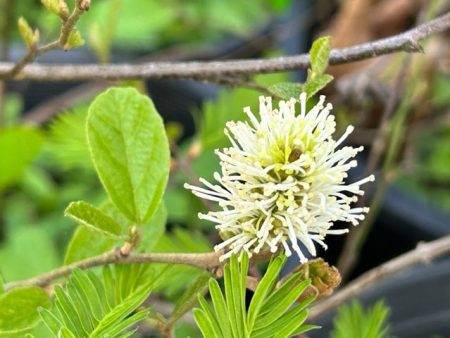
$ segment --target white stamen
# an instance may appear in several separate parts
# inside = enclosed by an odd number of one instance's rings
[[[335,221],[345,221],[355,225],[365,218],[368,208],[350,206],[364,193],[361,189],[362,185],[375,179],[372,175],[350,184],[345,183],[348,170],[358,164],[354,158],[363,147],[340,146],[354,129],[351,125],[336,142],[332,136],[336,128],[335,116],[331,115],[332,104],[325,104],[325,97],[321,96],[318,103],[307,113],[306,106],[307,95],[303,92],[300,96],[300,114],[295,115],[295,100],[281,101],[277,109],[273,109],[271,98],[260,97],[259,120],[247,106],[244,110],[250,122],[227,122],[225,133],[232,146],[215,152],[220,157],[221,173],[213,173],[217,185],[200,178],[203,188],[185,184],[195,195],[218,203],[222,210],[201,214],[199,218],[216,223],[215,227],[226,237],[223,242],[215,246],[215,250],[227,249],[220,261],[228,259],[233,253],[240,254],[245,251],[250,255],[265,251],[275,252],[282,247],[288,257],[294,251],[304,263],[307,259],[296,241],[302,242],[311,255],[315,257],[317,244],[326,249],[325,235],[338,235],[346,233],[349,229],[331,229]]]

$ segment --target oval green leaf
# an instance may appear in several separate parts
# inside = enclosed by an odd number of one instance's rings
[[[315,40],[310,50],[310,58],[311,68],[314,74],[314,75],[318,75],[323,74],[327,67],[329,62],[329,56],[331,48],[330,37],[326,36]]]
[[[82,201],[75,202],[71,202],[65,211],[65,216],[69,217],[79,224],[86,226],[92,229],[103,233],[109,236],[116,237],[120,236],[122,230],[120,225],[112,218],[99,209],[86,202]]]
[[[168,180],[170,155],[168,141],[161,118],[158,114],[151,100],[133,88],[112,88],[99,95],[91,105],[89,109],[87,121],[87,132],[88,142],[92,158],[101,181],[111,200],[115,205],[127,218],[136,223],[141,224],[145,223],[152,217],[158,206]]]

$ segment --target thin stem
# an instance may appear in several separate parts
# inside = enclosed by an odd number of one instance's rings
[[[222,264],[218,259],[224,252],[198,253],[134,253],[124,256],[117,249],[109,252],[70,264],[56,269],[38,276],[22,281],[7,283],[4,290],[8,290],[19,287],[32,286],[45,286],[60,278],[69,275],[74,269],[86,269],[98,266],[117,263],[124,264],[147,263],[162,263],[181,264],[188,265],[209,270],[213,270]]]
[[[115,264],[162,263],[187,265],[207,270],[219,277],[222,275],[221,267],[224,263],[219,258],[224,254],[223,250],[215,252],[203,253],[131,253],[128,255],[122,255],[120,249],[116,249],[100,255],[88,258],[56,269],[32,278],[20,281],[5,284],[5,291],[19,287],[32,286],[46,286],[58,279],[70,275],[73,270],[78,269],[88,269],[94,267],[110,264]],[[278,254],[269,252],[252,256],[252,262],[263,261],[269,260],[273,255]]]
[[[71,81],[97,79],[109,80],[128,79],[166,78],[179,79],[190,79],[201,81],[220,82],[222,77],[234,77],[255,74],[282,72],[309,67],[309,54],[301,54],[301,55],[262,59],[198,62],[151,62],[140,64],[119,64],[99,65],[95,64],[79,65],[29,65],[20,72],[20,79],[55,81]],[[330,64],[333,65],[362,60],[399,51],[414,52],[423,52],[419,42],[430,35],[445,31],[450,28],[450,12],[435,19],[425,23],[405,32],[391,37],[346,48],[333,49],[330,54]],[[0,63],[0,79],[12,78],[11,73],[11,63]]]
[[[4,73],[5,74],[0,75],[0,79],[10,79],[14,78],[20,74],[25,66],[33,61],[40,55],[51,50],[59,49],[60,48],[64,48],[69,38],[70,34],[73,30],[81,15],[87,8],[82,6],[83,1],[77,0],[75,2],[75,6],[70,16],[63,22],[58,39],[43,46],[39,47],[35,46],[28,49],[28,51],[24,54],[22,58],[18,60],[15,64],[10,65]]]
[[[331,296],[315,305],[310,312],[309,319],[313,320],[333,309],[346,301],[360,294],[374,284],[404,269],[420,263],[427,263],[436,258],[445,254],[450,253],[450,235],[427,243],[420,243],[416,248],[389,261],[365,273]]]

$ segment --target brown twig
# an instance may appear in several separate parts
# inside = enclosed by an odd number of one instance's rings
[[[70,275],[76,269],[86,269],[109,264],[129,264],[162,263],[187,265],[207,270],[215,274],[216,278],[222,276],[221,268],[224,263],[219,259],[224,253],[223,249],[216,252],[200,253],[131,253],[127,255],[122,255],[120,249],[115,249],[103,254],[85,259],[53,270],[35,277],[25,280],[7,283],[3,286],[6,291],[19,287],[34,286],[46,286],[58,279]],[[278,253],[267,252],[252,256],[251,262],[266,261]]]
[[[103,254],[88,258],[56,269],[38,276],[22,281],[7,283],[4,290],[8,290],[19,287],[32,286],[45,286],[60,278],[69,275],[74,269],[86,269],[98,266],[117,263],[123,264],[146,263],[162,263],[181,264],[188,265],[209,270],[213,270],[222,264],[218,259],[224,252],[196,253],[131,253],[128,255],[121,255],[117,249]]]
[[[429,263],[431,260],[450,252],[450,235],[427,243],[420,243],[416,248],[389,261],[365,273],[353,281],[330,297],[320,302],[311,309],[309,319],[314,320],[322,315],[355,296],[360,294],[374,284],[404,269],[419,263]]]
[[[94,64],[80,65],[29,65],[20,72],[20,79],[55,81],[69,81],[97,79],[110,80],[127,79],[131,78],[138,79],[154,78],[191,79],[199,81],[207,81],[216,82],[223,76],[233,77],[261,73],[270,73],[288,71],[309,67],[309,54],[262,59],[198,62],[152,62],[141,64],[120,64],[98,65]],[[414,52],[421,52],[422,48],[419,43],[422,39],[450,28],[450,12],[398,35],[346,48],[333,49],[330,54],[330,64],[333,65],[362,60],[399,51]],[[11,63],[0,63],[0,79],[11,79]]]

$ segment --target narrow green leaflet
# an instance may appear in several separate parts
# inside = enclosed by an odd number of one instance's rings
[[[212,325],[210,319],[203,310],[199,309],[200,308],[195,308],[193,311],[194,316],[195,320],[203,335],[203,337],[216,337],[213,326]]]
[[[273,284],[276,283],[276,279],[285,261],[284,257],[277,257],[272,261],[267,270],[264,276],[258,285],[256,289],[249,308],[248,313],[248,319],[247,324],[250,330],[252,329],[255,323],[257,317],[261,310],[264,301],[273,287]]]
[[[278,83],[269,87],[269,91],[276,96],[281,98],[285,100],[289,100],[290,98],[294,98],[298,99],[298,98],[304,89],[303,90],[303,85],[300,83],[296,83],[284,82],[282,83]]]
[[[222,331],[225,337],[231,337],[232,335],[231,320],[224,297],[221,291],[218,282],[214,279],[210,279],[209,285],[210,295],[220,323],[222,323]]]
[[[66,208],[65,212],[65,216],[69,217],[79,224],[86,226],[94,230],[99,231],[110,236],[114,237],[118,237],[121,233],[121,226],[112,218],[107,215],[99,209],[86,202],[82,201],[76,201],[78,202],[73,202]]]
[[[25,287],[23,288],[17,288],[0,295],[0,336],[7,336],[13,332],[15,332],[28,329],[36,325],[39,319],[38,308],[48,308],[52,305],[48,295],[43,289],[36,287]]]
[[[237,325],[238,331],[240,336],[245,336],[247,333],[247,326],[245,310],[246,307],[245,302],[245,280],[246,279],[242,280],[242,276],[247,275],[248,261],[248,257],[244,258],[240,264],[238,264],[237,256],[233,255],[230,260],[230,270],[231,290],[231,294],[233,299],[232,303],[234,304],[235,316],[237,321]]]
[[[70,277],[68,282],[64,288],[59,287],[55,288],[55,308],[51,311],[43,309],[39,312],[47,327],[54,337],[61,337],[63,333],[68,337],[125,337],[133,332],[133,327],[148,315],[148,309],[140,309],[141,305],[150,293],[159,277],[150,278],[142,273],[146,270],[146,266],[136,265],[134,266],[125,266],[119,270],[112,272],[107,265],[103,271],[103,278],[98,277],[92,271],[84,272],[80,270],[75,270]]]
[[[310,50],[310,56],[311,68],[314,75],[323,74],[326,69],[328,65],[330,50],[331,50],[330,37],[326,36],[327,37],[322,37],[314,41],[314,42]]]
[[[99,95],[91,105],[89,109],[87,121],[87,131],[88,143],[93,161],[100,179],[112,202],[128,219],[138,224],[143,224],[151,219],[159,204],[166,186],[168,177],[170,156],[169,147],[162,120],[150,99],[133,88],[111,88]]]
[[[217,281],[211,277],[209,284],[209,289],[212,302],[212,306],[199,294],[200,309],[194,309],[195,319],[205,338],[221,337],[244,338],[284,338],[291,337],[298,333],[304,332],[317,327],[310,325],[303,325],[308,315],[308,307],[315,297],[309,298],[299,303],[297,301],[303,292],[310,284],[309,280],[299,280],[299,274],[294,275],[284,282],[277,289],[276,282],[286,259],[283,255],[276,258],[269,264],[267,271],[258,285],[252,298],[247,313],[246,306],[246,280],[249,261],[247,256],[243,255],[239,263],[236,256],[232,256],[229,263],[224,266],[224,292],[222,292]]]
[[[268,327],[268,332],[262,334],[262,337],[267,337],[271,332],[275,338],[280,338],[291,337],[296,330],[297,330],[300,325],[304,323],[308,316],[308,312],[300,308],[296,307],[286,313],[269,327]]]
[[[43,141],[43,137],[41,133],[38,129],[29,127],[10,127],[12,128],[0,129],[0,157],[1,161],[0,170],[0,191],[9,186],[16,183],[20,180],[25,169],[40,151]]]
[[[63,326],[59,332],[58,337],[65,338],[76,338],[76,337],[70,330]]]
[[[266,323],[271,323],[275,322],[278,318],[276,315],[281,312],[284,312],[288,310],[292,303],[294,303],[303,292],[309,284],[309,281],[306,280],[299,283],[294,287],[290,284],[288,288],[289,292],[285,297],[281,298],[280,295],[276,295],[274,298],[278,300],[275,304],[272,304],[272,307],[264,306],[269,309],[270,309],[265,316],[260,315],[262,320],[256,324],[255,328],[261,328],[267,326]],[[310,303],[304,303],[307,305]],[[282,301],[279,301],[280,298]],[[263,304],[266,305],[267,303]]]
[[[199,297],[199,302],[205,315],[208,322],[214,333],[213,337],[223,337],[224,335],[221,329],[222,325],[218,321],[210,305],[203,297]]]

